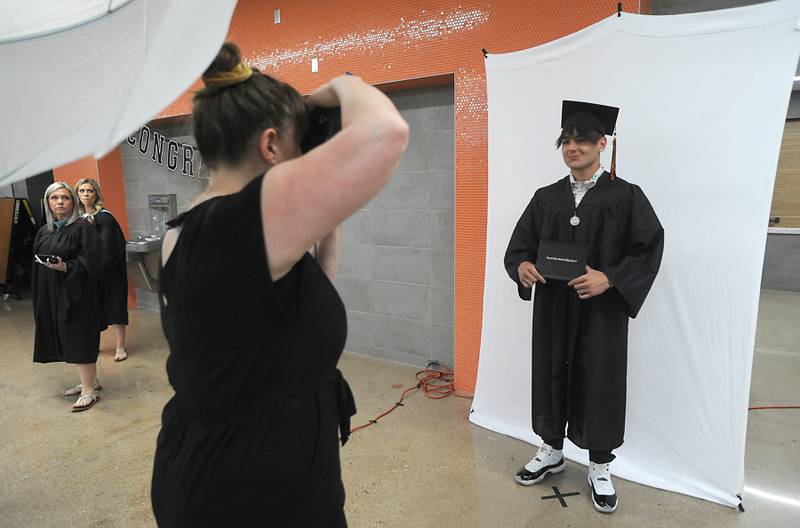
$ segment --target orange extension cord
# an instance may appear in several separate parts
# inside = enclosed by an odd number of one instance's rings
[[[362,425],[351,428],[351,434],[366,428],[377,423],[381,419],[389,414],[399,407],[404,406],[404,399],[411,393],[415,391],[422,390],[426,397],[433,399],[442,399],[451,395],[455,395],[461,397],[468,397],[457,394],[454,385],[454,372],[446,367],[440,368],[437,362],[431,362],[425,369],[416,373],[415,376],[417,384],[404,390],[399,399],[391,408],[375,417],[375,418]]]
[[[430,368],[440,366],[437,362],[431,362],[424,370],[418,371],[415,375],[417,382],[415,386],[404,389],[398,401],[390,408],[366,423],[351,428],[351,434],[378,423],[379,420],[388,415],[398,408],[404,406],[404,401],[409,394],[415,391],[422,390],[426,397],[433,399],[442,399],[454,395],[461,397],[470,397],[457,394],[454,385],[454,372],[446,367],[440,368]],[[747,411],[760,410],[787,409],[800,409],[800,405],[770,405],[749,407]]]

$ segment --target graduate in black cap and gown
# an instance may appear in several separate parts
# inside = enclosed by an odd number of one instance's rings
[[[625,420],[628,320],[638,314],[659,270],[664,240],[664,231],[642,188],[615,176],[615,151],[610,172],[601,167],[600,155],[607,145],[606,135],[614,134],[619,109],[591,103],[563,101],[561,133],[556,142],[571,173],[551,185],[538,189],[517,223],[503,259],[508,274],[517,284],[521,299],[531,300],[534,283],[532,363],[532,427],[544,442],[534,458],[516,474],[516,481],[524,486],[540,482],[547,474],[561,472],[565,467],[562,451],[565,434],[577,446],[590,451],[588,480],[595,509],[608,514],[616,510],[619,502],[611,481],[610,464],[615,457],[611,452],[623,444]],[[536,265],[541,243],[559,242],[588,251],[584,273],[568,281],[545,277]]]

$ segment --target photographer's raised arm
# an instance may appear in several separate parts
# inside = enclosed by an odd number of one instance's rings
[[[344,76],[335,79],[311,94],[309,104],[328,107],[340,105],[342,114],[342,131],[327,142],[305,155],[278,165],[271,170],[264,179],[261,204],[265,239],[271,275],[275,281],[286,274],[310,246],[330,233],[348,217],[370,200],[388,181],[395,170],[408,141],[408,126],[389,99],[375,88],[352,76]]]

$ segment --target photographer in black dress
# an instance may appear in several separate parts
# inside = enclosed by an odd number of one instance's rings
[[[100,333],[102,329],[98,288],[103,262],[100,238],[94,227],[80,218],[76,197],[71,187],[63,182],[55,182],[47,188],[44,196],[46,224],[39,229],[34,240],[35,261],[32,273],[32,288],[35,330],[34,363],[63,362],[77,364],[80,381],[79,397],[72,407],[72,411],[83,411],[92,407],[100,398],[96,391],[100,388],[96,373],[96,363],[99,351]]]
[[[308,127],[307,105],[295,89],[243,63],[237,46],[226,43],[203,76],[206,87],[194,96],[193,131],[210,176],[208,187],[189,210],[171,221],[163,242],[160,293],[163,327],[170,349],[166,372],[176,393],[164,408],[153,468],[152,500],[156,521],[163,527],[235,526],[346,527],[338,445],[348,440],[350,417],[355,411],[352,393],[336,367],[346,339],[345,308],[333,285],[307,249],[330,234],[388,183],[407,143],[408,127],[387,97],[354,76],[339,77],[310,94],[308,106],[329,108],[340,106],[342,130],[328,141],[302,155],[300,145]]]

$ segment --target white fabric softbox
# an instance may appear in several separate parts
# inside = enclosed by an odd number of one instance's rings
[[[626,440],[612,469],[619,477],[735,507],[744,488],[744,460],[748,399],[761,273],[771,199],[785,117],[800,49],[800,2],[785,0],[745,8],[678,16],[616,15],[570,36],[526,51],[489,56],[486,62],[489,117],[489,185],[484,310],[479,370],[471,422],[535,444],[541,441],[531,432],[531,304],[521,301],[503,266],[503,254],[515,224],[535,190],[569,173],[553,144],[559,132],[561,101],[568,98],[621,107],[618,125],[618,175],[643,187],[665,228],[665,249],[660,273],[639,316],[630,326]],[[568,442],[565,448],[568,458],[587,464],[588,454]]]
[[[0,137],[0,186],[89,155],[102,156],[181,95],[199,76],[212,60],[223,42],[236,4],[235,0],[42,0],[34,1],[0,0],[0,114],[2,118]]]

